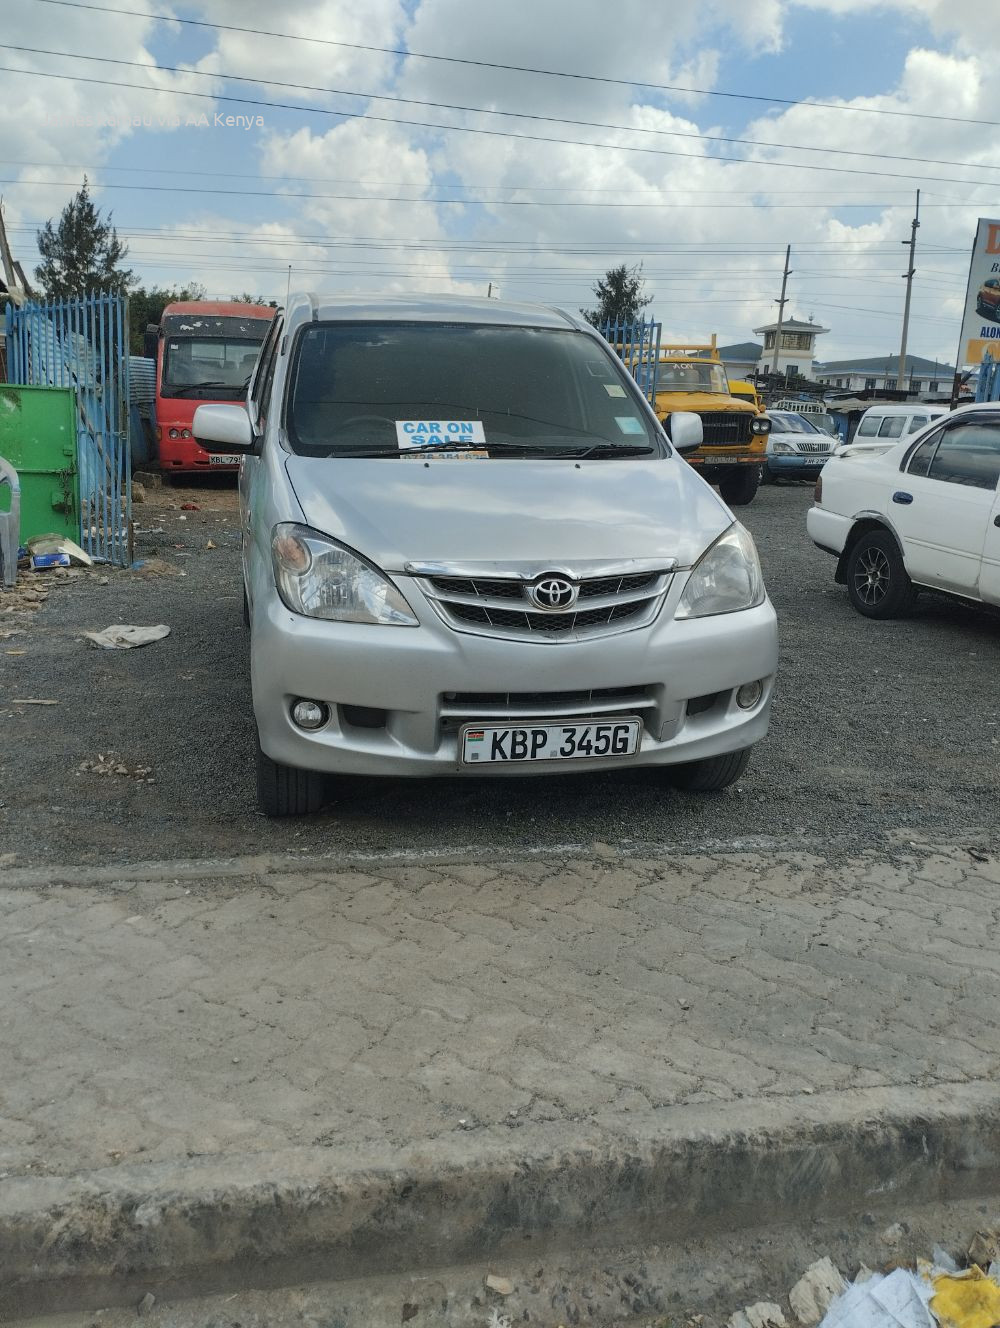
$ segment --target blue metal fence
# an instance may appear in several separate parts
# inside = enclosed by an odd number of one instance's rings
[[[1000,360],[994,360],[990,353],[986,351],[979,371],[975,398],[977,402],[990,402],[1000,400]]]
[[[96,560],[127,566],[132,561],[130,481],[128,316],[126,298],[96,294],[79,298],[6,307],[6,332],[9,381],[14,384],[75,388],[78,420],[77,432],[81,506],[80,544]]]
[[[599,328],[600,333],[612,346],[629,369],[647,400],[654,406],[657,387],[662,324],[644,318],[628,320],[613,320],[603,323]]]

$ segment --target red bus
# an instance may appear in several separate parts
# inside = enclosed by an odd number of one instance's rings
[[[146,355],[156,359],[156,442],[162,471],[186,473],[208,470],[236,471],[239,457],[207,453],[194,441],[191,429],[195,408],[204,402],[231,402],[243,400],[261,345],[276,311],[273,307],[234,302],[197,301],[172,303],[165,308],[159,325],[150,325],[146,331]]]

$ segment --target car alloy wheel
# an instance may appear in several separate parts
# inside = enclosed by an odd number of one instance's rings
[[[908,575],[900,551],[892,534],[883,528],[863,532],[851,546],[844,571],[850,599],[854,608],[867,618],[888,619],[906,616],[913,608],[917,592]]]
[[[869,545],[858,560],[854,572],[854,583],[857,596],[865,604],[873,608],[877,607],[885,597],[891,581],[891,568],[885,552],[877,546]]]

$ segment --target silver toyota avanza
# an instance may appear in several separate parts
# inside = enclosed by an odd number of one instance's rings
[[[751,746],[766,734],[777,655],[777,629],[752,538],[680,454],[702,441],[699,417],[674,413],[669,438],[614,349],[580,318],[557,309],[469,298],[327,298],[303,294],[275,319],[243,405],[201,405],[195,415],[194,436],[211,452],[243,458],[240,477],[246,614],[250,631],[253,701],[259,737],[258,784],[261,808],[270,815],[304,813],[322,805],[325,775],[527,775],[627,766],[663,766],[675,784],[698,790],[722,789],[743,772]]]

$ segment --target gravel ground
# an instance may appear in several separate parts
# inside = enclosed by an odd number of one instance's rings
[[[357,780],[351,794],[311,819],[273,824],[255,812],[246,635],[241,623],[238,512],[232,483],[219,477],[202,488],[153,490],[139,507],[138,557],[152,560],[144,570],[44,577],[49,598],[32,611],[0,592],[0,866],[55,862],[83,864],[288,850],[338,854],[570,852],[598,841],[637,852],[664,853],[673,849],[820,845],[828,855],[896,845],[911,833],[987,846],[999,843],[997,809],[1000,706],[995,688],[1000,632],[995,615],[923,595],[915,618],[899,623],[873,623],[858,617],[833,579],[834,562],[809,543],[804,525],[811,485],[765,487],[742,515],[758,542],[782,632],[782,662],[772,730],[738,787],[706,798],[674,792],[653,772],[625,772],[515,780]],[[139,650],[108,653],[89,648],[80,633],[117,622],[170,625],[168,639]],[[57,701],[47,706],[17,704],[24,699]],[[113,765],[110,774],[81,766]]]

